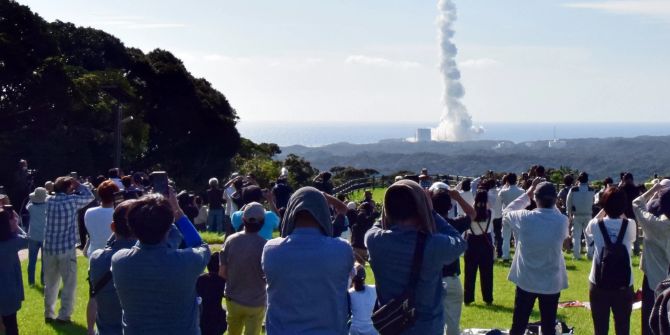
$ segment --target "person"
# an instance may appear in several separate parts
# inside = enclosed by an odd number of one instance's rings
[[[574,183],[574,176],[571,174],[565,174],[563,178],[563,188],[559,191],[557,199],[557,206],[559,210],[562,214],[567,215],[567,196],[569,192],[572,188]]]
[[[90,208],[85,212],[84,219],[85,225],[89,235],[89,239],[85,249],[86,257],[90,257],[92,253],[96,250],[105,248],[106,244],[112,233],[110,223],[111,225],[114,208],[115,193],[120,191],[114,182],[110,180],[106,180],[97,187],[97,194],[100,199],[101,205],[97,207]]]
[[[279,227],[280,219],[277,213],[277,209],[274,203],[272,193],[268,192],[255,185],[243,187],[243,200],[245,205],[255,202],[256,203],[266,202],[272,210],[266,210],[262,228],[259,232],[258,235],[268,240],[272,238],[273,231]],[[238,231],[242,228],[243,220],[244,206],[242,210],[238,210],[231,215],[232,226],[234,231]]]
[[[121,180],[122,174],[121,170],[118,168],[112,168],[108,170],[107,176],[108,180],[110,180],[115,183],[119,190],[123,191],[125,188]]]
[[[443,267],[442,274],[444,315],[445,319],[445,330],[447,335],[460,335],[460,323],[463,301],[463,288],[459,278],[460,272],[460,263],[458,258],[453,262]],[[431,190],[431,199],[434,211],[461,234],[471,227],[471,218],[477,216],[474,208],[463,199],[457,190],[437,189]],[[453,201],[461,206],[465,212],[465,215],[461,215],[455,218],[449,218],[448,215],[451,211]]]
[[[243,333],[247,335],[260,334],[266,309],[266,283],[261,266],[261,258],[264,246],[268,240],[258,234],[264,224],[266,212],[261,203],[251,202],[244,207],[242,218],[244,229],[228,237],[224,242],[220,256],[220,262],[219,275],[226,280],[225,290],[228,330],[230,335],[239,335]]]
[[[363,265],[356,263],[354,267],[354,275],[352,279],[352,286],[348,291],[350,301],[351,315],[351,325],[349,331],[349,335],[374,335],[378,334],[372,323],[371,318],[377,298],[375,285],[365,285],[366,273]]]
[[[77,235],[77,212],[94,200],[93,194],[86,186],[82,185],[75,179],[71,177],[60,177],[55,180],[54,189],[55,195],[46,198],[46,221],[42,260],[44,268],[45,282],[44,294],[45,304],[45,322],[55,321],[65,323],[70,323],[74,308],[77,279],[77,259],[76,255]],[[64,283],[60,294],[61,306],[57,316],[55,310],[61,279]]]
[[[200,333],[196,293],[196,281],[209,261],[210,251],[179,206],[173,189],[169,190],[169,199],[159,194],[149,194],[135,201],[128,210],[127,218],[129,227],[139,242],[133,248],[120,250],[112,256],[111,270],[113,275],[113,280],[123,312],[123,331],[124,335],[143,334],[170,334],[195,335]],[[174,249],[167,243],[166,236],[174,223],[183,237],[184,249]]]
[[[500,191],[498,197],[499,204],[501,209],[505,208],[513,201],[523,194],[525,192],[517,185],[517,176],[514,172],[507,174],[506,185]],[[502,261],[507,264],[510,260],[510,250],[512,231],[508,221],[502,220],[502,234],[503,238],[502,245]]]
[[[469,232],[465,235],[468,246],[464,256],[464,268],[465,272],[464,281],[464,302],[467,306],[474,302],[475,298],[475,286],[478,269],[480,274],[480,284],[483,301],[488,305],[493,304],[493,276],[494,248],[491,236],[493,228],[491,222],[491,212],[488,207],[488,192],[484,190],[480,190],[476,195],[474,208],[476,213],[469,228]]]
[[[293,193],[293,189],[289,186],[287,181],[287,177],[281,175],[276,181],[276,183],[272,189],[272,194],[274,195],[276,206],[279,210],[279,212],[282,212],[282,209],[285,209],[287,205],[291,195]]]
[[[375,221],[376,216],[370,202],[364,202],[359,207],[357,213],[351,226],[351,245],[353,249],[356,262],[362,265],[365,265],[368,259],[368,252],[364,241],[366,232],[371,228]]]
[[[30,200],[26,206],[30,216],[31,223],[28,229],[29,251],[27,271],[28,277],[28,283],[31,287],[35,285],[35,275],[37,259],[39,253],[43,246],[45,225],[46,225],[46,200],[48,195],[46,189],[42,187],[37,187],[29,196]],[[40,271],[40,281],[43,287],[44,285],[44,266],[42,263]]]
[[[110,270],[112,258],[119,250],[132,248],[137,242],[128,225],[126,216],[130,207],[135,201],[131,199],[122,202],[114,209],[110,227],[113,234],[113,239],[105,248],[94,250],[89,258],[88,279],[90,287],[89,296],[89,305],[87,311],[88,334],[94,334],[94,323],[97,328],[97,335],[116,335],[123,334],[122,317],[122,310],[112,278]]]
[[[2,264],[2,271],[0,271],[0,285],[2,288],[0,291],[0,314],[5,330],[5,335],[18,335],[17,313],[21,308],[24,295],[21,268],[18,251],[28,247],[28,241],[24,232],[19,226],[19,218],[18,214],[0,207],[0,264]]]
[[[621,219],[626,207],[626,203],[630,203],[624,190],[617,188],[608,188],[600,198],[603,210],[597,217],[590,221],[585,230],[586,235],[594,242],[594,255],[589,280],[589,296],[595,335],[602,335],[609,334],[610,309],[614,317],[615,331],[616,335],[629,334],[633,299],[633,278],[630,251],[636,237],[636,226],[634,221],[625,218]],[[628,264],[620,264],[623,268],[613,268],[617,273],[611,272],[605,273],[609,278],[603,278],[603,259],[606,245],[605,238],[609,239],[611,243],[620,243],[624,245]],[[622,278],[625,282],[617,287],[607,282],[613,275],[620,276],[628,276],[628,278]],[[628,273],[619,273],[617,272],[627,268]]]
[[[472,206],[474,203],[474,195],[471,190],[471,178],[464,178],[457,186],[460,196],[468,203]],[[462,215],[464,213],[464,209],[460,205],[456,204],[456,212],[454,216]]]
[[[313,183],[314,187],[321,191],[326,193],[327,194],[332,195],[333,193],[333,185],[331,181],[332,175],[330,172],[322,172],[314,178]]]
[[[219,183],[218,179],[214,178],[210,178],[209,183],[209,188],[207,191],[207,196],[209,207],[209,212],[207,218],[207,230],[211,232],[217,232],[221,233],[223,230],[224,215],[223,204],[223,195],[224,191],[219,188]]]
[[[644,251],[640,266],[644,275],[642,283],[642,331],[642,335],[651,335],[651,330],[648,325],[654,303],[654,291],[660,282],[665,279],[670,263],[670,191],[659,182],[631,203],[643,232]],[[667,178],[665,182],[670,182]]]
[[[360,202],[363,203],[370,203],[373,209],[376,208],[377,205],[373,198],[373,194],[372,190],[365,190],[364,193],[364,199]]]
[[[219,252],[216,252],[211,255],[207,268],[208,273],[203,274],[198,277],[196,284],[196,291],[201,300],[200,326],[202,335],[222,335],[227,329],[226,312],[222,307],[222,302],[226,285],[226,280],[219,275]]]
[[[637,220],[634,212],[632,206],[632,201],[636,198],[642,193],[635,183],[633,173],[627,172],[622,174],[621,180],[619,188],[623,189],[626,194],[628,200],[625,205],[624,214],[629,220],[633,220],[637,224]],[[637,236],[633,245],[633,252],[637,257],[640,253],[640,240]]]
[[[263,250],[261,265],[267,281],[268,306],[266,317],[267,334],[346,334],[347,310],[347,292],[349,277],[354,262],[352,249],[346,241],[333,237],[331,218],[327,200],[323,193],[312,187],[304,187],[294,192],[289,201],[281,229],[281,236],[267,242]]]
[[[120,179],[124,189],[122,192],[124,200],[136,199],[142,196],[143,192],[134,184],[133,177],[127,175]],[[118,192],[121,190],[117,191]]]
[[[44,185],[44,187],[49,195],[53,194],[54,190],[54,182],[52,181],[46,181]]]
[[[572,232],[573,258],[577,260],[581,259],[581,244],[582,234],[592,217],[592,210],[595,192],[588,184],[588,174],[582,171],[578,177],[579,186],[572,187],[568,193],[566,200],[566,207],[567,215],[572,224]],[[588,259],[592,259],[594,251],[592,247],[590,238],[586,238],[586,249]]]
[[[503,212],[503,219],[511,228],[516,241],[516,249],[508,277],[516,286],[512,327],[509,335],[520,335],[525,334],[529,318],[536,300],[539,300],[541,324],[544,335],[554,335],[557,310],[560,292],[568,287],[567,273],[562,252],[563,241],[568,237],[568,219],[557,210],[555,206],[557,197],[554,185],[549,182],[544,182],[543,178],[537,177],[532,182],[527,192],[508,205]],[[530,210],[523,209],[530,205],[532,196],[538,207]]]
[[[407,287],[414,257],[414,250],[420,233],[426,235],[423,260],[419,273],[419,278],[415,290],[416,311],[414,324],[402,332],[402,334],[442,334],[444,330],[444,312],[442,300],[442,273],[444,265],[454,262],[465,250],[466,243],[455,229],[450,226],[438,215],[433,215],[430,200],[419,184],[410,180],[402,180],[395,183],[387,189],[384,198],[381,222],[375,224],[366,234],[365,241],[368,248],[370,265],[375,277],[379,305],[385,305],[392,299],[400,297]]]
[[[193,222],[196,228],[200,231],[205,231],[207,227],[206,226],[208,215],[208,206],[204,204],[202,198],[199,196],[195,196],[195,199],[194,199],[196,207],[198,210],[198,214],[195,218]],[[223,215],[223,210],[222,213]]]
[[[425,168],[423,168],[419,176],[419,183],[422,188],[427,189],[433,184],[431,178],[428,174],[428,170]]]
[[[224,197],[226,206],[225,210],[224,227],[225,235],[228,236],[234,232],[231,222],[231,215],[244,205],[242,202],[242,194],[244,179],[236,173],[233,173],[230,180],[223,186],[224,192]]]
[[[497,258],[502,258],[502,245],[503,241],[502,232],[502,209],[498,197],[500,190],[495,179],[492,178],[487,181],[486,189],[488,190],[488,207],[491,213],[490,212],[493,228],[494,239],[495,245],[495,254]]]

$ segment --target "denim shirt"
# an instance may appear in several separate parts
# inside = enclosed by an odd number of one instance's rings
[[[416,321],[414,325],[401,334],[443,334],[444,320],[442,298],[442,267],[453,262],[465,251],[467,244],[455,229],[442,220],[436,222],[439,232],[428,236],[425,243],[424,255],[415,292],[416,304]],[[379,301],[382,305],[394,298],[399,297],[407,287],[410,275],[417,236],[417,231],[412,227],[393,225],[390,230],[384,230],[377,224],[366,233],[365,241],[369,252],[369,261],[375,277]]]
[[[140,243],[130,249],[119,250],[112,258],[112,270],[114,283],[123,311],[123,326],[125,335],[142,334],[164,334],[195,335],[200,334],[196,288],[196,281],[209,261],[210,253],[208,245],[204,244],[197,247],[178,249],[169,248],[167,243],[152,245]]]
[[[264,248],[261,262],[267,280],[268,302],[266,325],[268,334],[324,334],[346,334],[348,281],[353,264],[353,252],[348,243],[340,239],[326,236],[317,228],[297,228],[285,238],[276,238],[268,241]]]
[[[122,323],[122,311],[117,294],[112,280],[96,293],[95,299],[97,303],[96,325],[98,330],[98,335],[119,335],[123,334]],[[93,288],[110,269],[112,256],[119,250],[133,247],[137,240],[123,239],[114,240],[111,245],[104,249],[95,250],[90,257],[89,274],[89,282]]]

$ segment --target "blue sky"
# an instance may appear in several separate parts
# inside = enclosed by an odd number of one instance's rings
[[[128,46],[138,47],[146,52],[156,47],[174,52],[195,76],[206,78],[228,97],[242,121],[413,121],[437,123],[442,112],[442,84],[438,70],[437,1],[395,0],[263,0],[216,1],[128,0],[107,1],[73,0],[19,0],[48,20],[60,20],[104,30],[118,37]],[[600,121],[635,122],[670,121],[667,93],[670,83],[670,0],[509,0],[456,0],[459,12],[455,40],[466,93],[464,101],[475,122],[557,122]]]

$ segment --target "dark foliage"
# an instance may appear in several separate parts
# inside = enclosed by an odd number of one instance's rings
[[[79,27],[58,21],[49,24],[25,6],[12,1],[0,1],[0,159],[0,184],[12,189],[18,160],[25,157],[32,167],[40,170],[38,182],[77,170],[81,176],[98,174],[113,166],[117,108],[121,108],[123,117],[122,166],[125,170],[141,170],[164,169],[183,186],[189,187],[205,183],[208,177],[228,175],[230,160],[240,149],[240,137],[235,127],[237,115],[224,96],[203,79],[194,78],[185,68],[182,62],[166,50],[154,50],[146,55],[138,49],[126,48],[120,40],[100,30]]]

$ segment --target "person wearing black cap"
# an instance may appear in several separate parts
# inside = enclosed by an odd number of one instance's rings
[[[516,289],[513,319],[510,335],[524,335],[536,298],[539,300],[542,330],[544,335],[554,335],[557,309],[560,292],[568,287],[568,278],[562,251],[563,242],[568,235],[568,219],[558,211],[555,204],[557,198],[555,186],[539,177],[534,179],[527,192],[519,197],[506,207],[503,213],[503,219],[511,228],[516,240],[516,249],[508,277],[510,281],[516,284]],[[531,197],[536,201],[537,208],[530,210],[524,210],[531,203]]]

